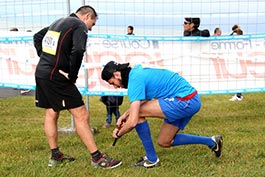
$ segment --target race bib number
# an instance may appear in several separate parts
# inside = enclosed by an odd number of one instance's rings
[[[56,51],[60,35],[60,32],[52,31],[49,30],[44,37],[42,43],[43,52],[45,52],[52,55],[56,55]]]

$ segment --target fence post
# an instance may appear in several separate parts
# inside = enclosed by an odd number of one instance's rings
[[[71,114],[71,126],[70,128],[66,127],[62,128],[58,128],[58,132],[67,133],[72,134],[70,133],[75,133],[76,129],[75,130],[75,125],[73,116]],[[66,0],[67,2],[67,15],[69,16],[71,12],[70,8],[71,10],[70,1],[72,0]]]

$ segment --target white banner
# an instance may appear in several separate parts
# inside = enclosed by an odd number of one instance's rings
[[[116,90],[100,79],[102,67],[111,59],[121,63],[129,62],[133,64],[141,63],[150,66],[168,69],[177,72],[183,76],[198,90],[200,94],[214,94],[242,92],[265,92],[265,35],[226,36],[205,38],[195,37],[177,37],[155,36],[132,36],[96,34],[98,35],[89,35],[86,55],[79,73],[79,77],[77,81],[77,85],[83,95],[106,95],[110,94],[121,95],[126,95],[126,90]],[[36,65],[39,59],[34,48],[32,38],[32,34],[27,33],[9,32],[0,36],[0,87],[5,87],[31,89],[35,89],[35,83],[34,74]],[[86,87],[85,76],[85,69],[87,69],[88,87]]]

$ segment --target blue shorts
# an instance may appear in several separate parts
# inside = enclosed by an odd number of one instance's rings
[[[166,117],[163,121],[167,123],[176,126],[182,130],[184,130],[185,127],[192,117],[195,114],[200,110],[201,104],[200,98],[198,94],[197,93],[194,97],[189,100],[182,101],[177,99],[178,98],[167,98],[163,99],[163,98],[158,99],[158,101],[162,110]]]

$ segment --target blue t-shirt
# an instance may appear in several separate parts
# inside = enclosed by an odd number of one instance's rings
[[[139,100],[148,100],[162,98],[184,97],[194,92],[196,90],[181,76],[175,72],[164,69],[160,69],[144,67],[140,65],[136,65],[136,66],[132,68],[129,75],[128,88],[128,95],[131,102]]]

